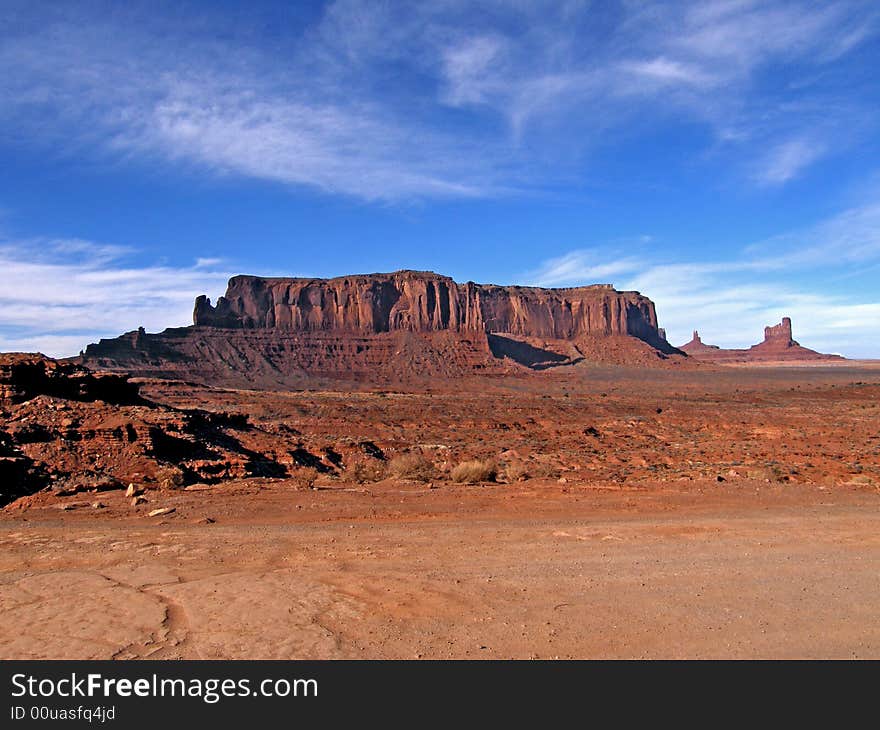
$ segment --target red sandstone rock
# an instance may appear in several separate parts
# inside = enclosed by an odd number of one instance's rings
[[[720,350],[718,346],[712,345],[708,345],[702,342],[698,331],[694,329],[692,340],[678,348],[691,356],[697,357],[700,355],[710,355]]]
[[[360,446],[344,443],[315,442],[291,429],[272,432],[252,426],[245,414],[170,407],[141,398],[138,385],[117,374],[105,376],[37,354],[0,355],[0,377],[11,394],[0,410],[0,505],[47,487],[57,496],[122,488],[131,482],[134,496],[144,484],[159,488],[181,487],[190,482],[213,482],[250,477],[284,477],[296,473],[306,462],[324,473],[336,473],[345,468],[344,460],[363,457]],[[123,385],[126,398],[113,400]],[[335,458],[323,461],[321,454],[329,454]]]
[[[790,317],[783,317],[780,324],[765,327],[763,341],[746,349],[725,349],[703,343],[698,332],[694,331],[692,340],[678,348],[696,359],[724,362],[779,361],[842,360],[841,356],[824,354],[802,347],[792,336],[792,325]]]
[[[0,357],[0,406],[23,402],[39,395],[47,395],[85,401],[100,400],[111,403],[131,403],[137,400],[137,387],[128,382],[128,376],[123,374],[94,372],[72,363],[60,362],[37,353],[2,353]]]
[[[462,332],[505,333],[528,337],[570,339],[584,334],[631,335],[657,345],[661,344],[653,302],[637,292],[618,292],[607,284],[554,290],[530,287],[458,284],[449,278],[429,272],[400,271],[395,273],[351,276],[328,279],[270,279],[241,275],[231,278],[226,295],[219,299],[215,308],[204,295],[195,300],[194,325],[248,329],[272,329],[302,331],[338,331],[376,333],[402,330],[420,332],[450,330]]]
[[[455,283],[451,278],[428,272],[401,271],[393,273],[349,276],[332,279],[290,279],[235,276],[215,306],[203,295],[195,300],[194,327],[173,329],[152,336],[140,330],[87,347],[82,361],[90,365],[162,377],[174,377],[226,384],[245,382],[263,387],[290,386],[310,378],[323,377],[386,382],[410,378],[456,377],[476,373],[504,373],[517,363],[536,370],[589,360],[652,364],[676,352],[659,329],[653,302],[637,292],[618,292],[609,285],[556,289]]]

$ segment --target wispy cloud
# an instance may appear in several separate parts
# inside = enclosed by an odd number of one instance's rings
[[[623,65],[623,69],[639,77],[656,82],[661,85],[682,85],[699,87],[713,85],[718,80],[715,76],[695,64],[670,59],[662,56],[650,60],[630,62]]]
[[[848,271],[854,262],[864,266],[880,263],[880,204],[872,201],[842,212],[811,227],[775,237],[741,249],[736,256],[716,261],[664,261],[642,252],[638,256],[620,255],[613,245],[603,251],[596,248],[576,250],[544,262],[537,270],[525,274],[522,279],[540,286],[567,286],[609,282],[621,289],[642,291],[656,303],[661,326],[666,328],[670,341],[679,345],[689,340],[693,329],[700,329],[705,341],[727,347],[745,347],[758,341],[765,325],[777,322],[784,316],[793,317],[797,336],[806,346],[856,357],[880,357],[880,342],[875,338],[880,329],[880,299],[875,288],[834,293],[826,288],[828,278]],[[809,285],[819,277],[824,286]]]
[[[812,267],[821,267],[826,270],[836,266],[858,264],[863,265],[880,259],[880,201],[870,200],[849,208],[831,217],[809,227],[779,235],[746,247],[743,251],[749,260],[765,269],[792,269]]]
[[[315,19],[268,43],[259,30],[288,19],[237,16],[231,21],[205,7],[198,16],[183,9],[168,19],[136,3],[103,16],[83,6],[59,5],[37,11],[21,6],[0,43],[0,134],[26,144],[42,143],[61,155],[94,148],[119,160],[150,158],[373,200],[497,195],[540,185],[575,170],[582,153],[600,145],[608,130],[638,134],[644,115],[676,115],[708,125],[719,143],[747,162],[743,171],[761,184],[785,185],[856,134],[877,114],[868,105],[832,103],[834,89],[801,87],[799,113],[791,114],[791,88],[757,83],[762,69],[782,63],[804,76],[859,48],[876,32],[875,11],[861,0],[824,4],[736,1],[610,4],[458,2],[402,4],[342,0],[326,4]]]
[[[41,351],[52,356],[70,356],[101,337],[113,336],[142,326],[152,331],[191,323],[193,300],[196,293],[221,294],[230,275],[218,261],[201,261],[189,267],[173,267],[165,265],[135,266],[128,261],[132,251],[128,248],[102,245],[80,240],[35,240],[0,241],[0,268],[4,273],[4,285],[0,292],[0,310],[3,314],[0,324],[0,351]]]
[[[641,261],[634,257],[624,257],[608,261],[604,260],[601,251],[588,249],[589,250],[576,250],[559,257],[549,259],[543,263],[539,269],[526,275],[525,279],[532,285],[548,287],[587,282],[592,283],[605,283],[607,279],[637,271],[641,265]]]
[[[247,91],[217,96],[204,86],[181,93],[176,91],[154,109],[150,126],[131,139],[118,138],[115,143],[123,147],[163,151],[170,157],[182,157],[225,172],[232,172],[297,185],[310,185],[326,191],[357,196],[369,200],[396,199],[409,196],[442,197],[478,197],[489,193],[494,185],[489,174],[482,178],[479,169],[468,169],[468,161],[454,157],[444,160],[445,140],[423,133],[416,139],[413,132],[391,120],[382,120],[380,112],[303,104],[270,97],[255,101]]]
[[[496,69],[504,63],[505,41],[497,36],[478,36],[464,39],[455,45],[442,49],[442,70],[447,88],[443,98],[446,103],[455,106],[486,103],[492,95],[498,91]]]
[[[826,150],[825,144],[807,138],[796,138],[782,143],[772,150],[764,159],[760,160],[758,169],[755,174],[755,178],[759,183],[769,185],[781,185],[795,178],[808,166],[823,156]]]

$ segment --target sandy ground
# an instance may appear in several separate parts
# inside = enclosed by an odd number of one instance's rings
[[[430,484],[389,479],[363,485],[340,478],[318,480],[316,489],[297,488],[291,480],[251,479],[186,490],[148,491],[148,503],[134,508],[120,490],[66,497],[43,495],[7,507],[0,518],[0,658],[652,658],[880,658],[880,493],[876,480],[880,463],[880,371],[807,370],[687,376],[681,381],[632,380],[628,386],[597,374],[590,393],[578,393],[564,380],[550,399],[518,386],[493,395],[491,414],[474,414],[473,393],[456,400],[474,418],[448,439],[450,448],[468,456],[479,437],[483,448],[520,448],[543,433],[542,455],[560,460],[564,474],[504,484],[458,485],[442,479]],[[346,401],[352,431],[385,428],[403,440],[439,439],[440,415],[454,413],[452,394],[427,401],[364,394]],[[226,394],[222,401],[264,416],[286,400],[295,404],[298,428],[307,429],[313,415],[321,424],[340,394]],[[580,452],[575,438],[587,423],[597,423],[604,441]],[[526,421],[524,410],[533,418],[533,431],[490,428],[485,419]],[[205,405],[211,394],[170,389],[164,397]],[[768,462],[786,467],[772,471],[751,468]],[[174,508],[174,512],[149,518],[150,509]],[[652,471],[652,466],[672,454],[671,465]]]
[[[169,496],[164,502],[178,509],[173,515],[137,522],[100,518],[7,520],[0,528],[2,559],[0,654],[5,658],[570,658],[621,657],[880,657],[880,496],[875,492],[750,484],[729,488],[709,484],[685,491],[625,492],[550,485],[383,489],[371,493],[322,491],[291,492],[282,484],[218,489],[212,508],[225,516],[212,525],[197,522],[203,507],[190,495]],[[110,509],[125,505],[105,496]]]

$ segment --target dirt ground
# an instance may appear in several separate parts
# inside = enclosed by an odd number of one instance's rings
[[[313,446],[368,439],[388,454],[417,451],[436,465],[436,477],[427,482],[384,476],[354,479],[347,469],[321,472],[310,488],[296,479],[251,478],[179,489],[148,489],[137,506],[119,490],[61,496],[44,492],[8,505],[0,516],[0,658],[728,658],[880,658],[880,364],[864,363],[833,367],[709,369],[689,372],[603,368],[376,392],[366,388],[269,393],[215,389],[155,381],[143,385],[150,398],[169,405],[244,412],[257,427],[285,424]],[[457,484],[448,479],[451,466],[470,457],[496,461],[502,483]]]

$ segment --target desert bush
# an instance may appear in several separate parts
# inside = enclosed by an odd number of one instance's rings
[[[769,465],[764,467],[759,467],[751,469],[747,472],[747,476],[751,479],[761,480],[767,482],[777,482],[788,481],[788,477],[778,465]]]
[[[384,478],[386,468],[383,462],[372,461],[370,462],[357,462],[352,468],[350,473],[352,478],[356,483],[361,484],[380,481]]]
[[[508,481],[513,482],[520,481],[524,481],[530,478],[531,474],[527,465],[522,462],[515,462],[505,466],[504,473]]]
[[[184,472],[180,469],[176,467],[166,467],[156,472],[156,480],[161,488],[166,489],[177,489],[183,486],[186,482],[186,478]]]
[[[859,475],[854,475],[845,483],[850,485],[854,485],[875,486],[875,479],[867,475],[861,474]]]
[[[388,465],[388,472],[393,476],[399,479],[407,479],[427,482],[434,478],[436,470],[433,462],[420,454],[410,453],[400,455],[393,458]]]
[[[295,489],[300,490],[307,490],[313,487],[319,475],[318,471],[311,467],[303,467],[296,470],[293,474],[291,478]]]
[[[461,483],[477,483],[482,482],[495,481],[498,474],[498,468],[495,462],[490,460],[473,460],[463,462],[457,465],[451,472],[451,477],[454,482]]]
[[[562,472],[558,467],[545,463],[536,463],[530,467],[531,474],[534,478],[543,479],[556,479],[560,477]]]

